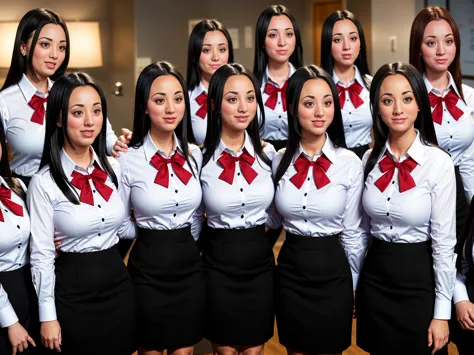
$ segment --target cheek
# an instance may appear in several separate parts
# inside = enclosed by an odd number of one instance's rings
[[[223,101],[221,108],[221,115],[223,120],[230,120],[230,118],[235,111],[236,110],[233,105],[225,101]]]
[[[206,63],[208,62],[208,58],[206,58],[210,55],[209,54],[203,53],[201,53],[199,61],[199,65],[201,69],[205,67]]]
[[[275,47],[274,43],[276,39],[273,39],[269,37],[266,37],[265,40],[265,48],[268,49],[273,49]]]
[[[153,102],[149,102],[147,106],[147,110],[148,114],[150,117],[150,119],[154,119],[154,118],[163,116],[164,110],[164,105],[161,106],[156,104]]]
[[[229,53],[227,50],[225,53],[221,53],[220,56],[221,59],[223,63],[226,63],[224,64],[228,63],[229,57]]]
[[[338,45],[337,44],[333,42],[331,46],[331,54],[333,58],[338,56],[339,52],[340,54],[340,49]]]
[[[178,121],[181,121],[184,116],[185,110],[185,104],[183,100],[182,102],[176,105],[175,104],[176,115],[178,119]]]
[[[314,116],[314,109],[312,108],[308,108],[304,106],[299,106],[298,111],[298,118],[301,124],[308,120],[312,119]]]
[[[423,58],[424,59],[428,59],[433,56],[433,52],[435,52],[436,51],[432,48],[425,46],[427,45],[422,45],[421,50],[421,55]]]
[[[83,120],[84,119],[71,116],[70,117],[69,115],[67,124],[68,134],[71,135],[73,131],[80,129],[82,126]]]
[[[379,114],[385,124],[388,125],[391,120],[392,113],[392,109],[390,107],[384,106],[380,106],[379,109],[380,114]]]

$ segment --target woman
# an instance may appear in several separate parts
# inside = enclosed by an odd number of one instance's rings
[[[351,12],[345,10],[335,12],[328,16],[323,25],[321,41],[321,65],[326,72],[331,73],[339,94],[340,104],[344,126],[344,133],[347,147],[362,158],[371,141],[372,118],[370,110],[369,95],[371,78],[368,67],[366,43],[364,33],[360,23]]]
[[[264,343],[273,336],[273,267],[274,261],[271,243],[265,233],[265,224],[272,228],[279,227],[279,219],[271,208],[274,194],[271,172],[271,163],[267,154],[272,157],[275,152],[271,145],[267,145],[265,154],[260,142],[257,105],[263,113],[263,104],[256,79],[240,64],[226,64],[217,70],[210,81],[208,103],[208,124],[201,176],[203,199],[203,210],[207,215],[208,228],[203,253],[203,261],[207,292],[206,330],[205,337],[212,342],[214,351],[219,354],[233,354],[242,353],[259,354],[263,352]]]
[[[277,186],[275,198],[276,207],[282,216],[286,238],[279,255],[276,276],[276,312],[280,343],[287,347],[288,354],[341,354],[351,343],[353,298],[364,253],[361,223],[361,199],[363,187],[363,173],[362,164],[355,154],[346,150],[342,120],[337,90],[330,76],[321,68],[311,65],[297,70],[288,82],[287,96],[290,107],[288,111],[289,127],[289,138],[287,148],[278,152],[272,164]]]
[[[286,95],[287,81],[296,70],[303,65],[303,51],[300,33],[295,18],[284,5],[272,5],[264,10],[260,15],[256,23],[255,42],[254,73],[260,83],[265,113],[265,124],[262,139],[270,143],[278,150],[286,146],[286,142],[288,138],[287,108]]]
[[[72,73],[59,78],[51,90],[46,120],[45,145],[40,169],[32,179],[27,197],[31,220],[31,264],[34,284],[38,296],[42,343],[47,347],[68,354],[99,354],[108,353],[128,355],[135,351],[135,320],[133,286],[129,275],[116,248],[118,240],[117,232],[126,217],[126,211],[117,190],[120,174],[119,165],[115,160],[106,156],[106,120],[107,108],[103,92],[86,73]],[[54,237],[61,241],[59,257],[55,260]]]
[[[35,8],[24,15],[19,24],[15,39],[11,65],[4,84],[0,92],[0,115],[12,156],[11,166],[13,171],[13,175],[22,179],[27,186],[32,177],[39,169],[45,136],[45,126],[44,122],[47,103],[53,82],[64,73],[68,65],[70,49],[70,41],[68,31],[65,23],[61,17],[53,11],[42,8]],[[107,144],[110,152],[117,138],[113,132],[109,123],[107,123]]]
[[[30,222],[25,200],[26,194],[26,188],[21,181],[12,177],[8,159],[8,153],[3,126],[0,125],[0,237],[1,241],[0,246],[0,353],[5,354],[37,354],[36,343],[39,339],[39,328],[37,300],[31,279],[29,264],[28,250],[30,231]]]
[[[193,354],[194,345],[202,339],[205,304],[205,288],[200,255],[193,237],[199,237],[200,219],[192,218],[201,203],[202,196],[199,176],[202,160],[202,153],[196,145],[190,144],[193,140],[187,91],[185,81],[170,63],[159,62],[148,65],[139,76],[136,91],[133,137],[127,153],[122,153],[119,159],[122,172],[122,185],[121,196],[127,210],[134,209],[134,221],[129,217],[126,225],[119,230],[119,237],[134,238],[137,227],[137,240],[131,252],[128,267],[134,283],[138,316],[139,354],[161,354],[165,348],[171,354]]]
[[[458,238],[461,238],[462,231],[469,208],[469,203],[474,195],[474,122],[471,116],[474,109],[474,89],[462,83],[460,48],[461,49],[459,30],[455,21],[450,13],[444,8],[438,6],[423,9],[416,17],[412,25],[410,37],[410,63],[421,72],[429,95],[434,125],[439,146],[450,154],[455,166],[457,195],[456,196],[456,231]]]
[[[357,293],[357,345],[372,354],[431,354],[435,352],[447,354],[446,344],[449,336],[448,321],[451,311],[451,300],[455,277],[455,184],[454,167],[448,154],[438,147],[432,121],[427,92],[421,75],[413,66],[397,62],[382,66],[373,77],[370,94],[373,117],[374,135],[374,149],[366,152],[363,161],[365,165],[365,187],[362,201],[366,216],[365,230],[373,236],[360,277]]]

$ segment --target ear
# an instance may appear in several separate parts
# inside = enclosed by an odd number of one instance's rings
[[[57,121],[56,122],[57,127],[63,128],[61,127],[63,127],[62,120],[62,115],[63,114],[59,113],[59,117]]]
[[[23,42],[21,42],[20,45],[20,51],[22,56],[26,56],[27,52],[26,44]]]
[[[213,99],[211,99],[211,108],[214,112],[215,108],[215,100]]]

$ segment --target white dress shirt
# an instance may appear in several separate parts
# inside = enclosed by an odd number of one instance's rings
[[[18,216],[11,211],[0,201],[0,208],[3,214],[4,222],[0,222],[0,272],[7,272],[16,270],[28,264],[29,260],[27,253],[30,234],[30,220],[28,212],[26,208],[26,203],[19,196],[12,192],[11,201],[23,206],[23,216]],[[18,318],[9,300],[6,292],[0,282],[0,327],[4,328],[18,322]],[[0,186],[9,188],[4,179],[0,175]],[[22,181],[18,179],[25,192],[26,188]]]
[[[358,68],[354,65],[355,73],[355,78],[347,85],[337,77],[336,73],[333,71],[333,80],[335,84],[344,87],[348,87],[356,81],[363,87],[363,89],[359,96],[365,102],[357,108],[355,108],[350,98],[348,93],[346,93],[346,99],[344,106],[341,110],[343,121],[346,144],[348,148],[354,148],[370,144],[372,140],[370,135],[372,127],[372,116],[370,106],[370,102],[369,91],[366,87],[363,79]],[[367,76],[370,82],[373,77]]]
[[[190,161],[193,169],[185,162],[183,168],[195,175],[185,184],[181,181],[174,171],[172,164],[168,164],[168,172],[169,184],[168,188],[154,182],[158,170],[149,162],[156,152],[166,159],[166,154],[158,149],[148,133],[142,146],[138,148],[129,147],[128,152],[122,154],[118,160],[120,164],[122,173],[122,186],[120,193],[127,212],[133,207],[135,221],[130,221],[130,215],[119,230],[119,237],[124,238],[136,238],[135,225],[143,229],[160,230],[172,230],[192,226],[191,232],[195,239],[198,239],[201,227],[201,220],[197,219],[193,222],[194,215],[201,203],[202,193],[199,179],[199,175],[202,163],[202,153],[196,145],[189,144]],[[174,134],[173,138],[174,146],[170,156],[180,153],[184,157],[181,143]]]
[[[270,78],[269,74],[268,65],[263,78],[261,88],[262,97],[264,105],[265,117],[265,121],[264,132],[262,136],[263,140],[288,140],[288,127],[287,110],[283,110],[282,92],[278,93],[277,104],[273,110],[265,105],[269,97],[269,95],[265,93],[265,87],[267,82],[278,88],[282,88],[283,86],[293,74],[296,70],[294,66],[289,61],[289,66],[290,70],[288,79],[280,85]]]
[[[391,182],[383,192],[374,184],[383,174],[377,164],[367,177],[362,200],[366,216],[364,225],[373,237],[387,242],[400,243],[414,243],[423,242],[431,239],[435,285],[435,299],[434,318],[441,319],[450,319],[451,309],[451,300],[453,292],[456,272],[456,256],[454,249],[456,242],[456,224],[455,219],[456,191],[454,167],[449,156],[436,146],[427,146],[422,143],[417,131],[417,136],[406,154],[401,157],[400,162],[410,157],[418,164],[410,174],[416,183],[415,187],[400,194],[399,189],[399,182],[398,169],[396,168]],[[362,159],[365,165],[372,150],[368,150]],[[386,150],[396,162],[387,140]],[[384,151],[378,158],[377,163],[385,156]]]
[[[474,194],[474,120],[472,116],[474,109],[474,89],[464,84],[462,87],[467,106],[461,98],[455,105],[465,113],[457,120],[454,119],[446,108],[446,104],[443,101],[443,118],[441,124],[434,122],[434,124],[439,146],[451,155],[454,165],[459,167],[460,175],[461,175],[467,200],[470,202]],[[458,97],[460,97],[459,92],[451,75],[448,71],[449,83],[447,88],[442,94],[432,86],[424,74],[423,78],[428,92],[438,96],[445,97],[452,88]]]
[[[45,166],[33,176],[27,194],[27,201],[30,212],[31,224],[31,262],[33,281],[38,295],[40,322],[56,320],[56,311],[54,298],[55,278],[54,264],[55,258],[54,236],[63,243],[58,247],[61,252],[91,252],[105,250],[115,245],[118,241],[117,232],[126,215],[124,206],[117,190],[109,176],[105,183],[114,190],[107,202],[96,189],[93,182],[88,180],[93,192],[94,206],[84,203],[77,205],[70,202],[64,195],[51,177],[49,166]],[[73,170],[83,174],[90,174],[94,169],[94,162],[100,165],[98,158],[91,148],[93,156],[92,162],[87,171],[76,165],[62,149],[61,156],[61,163],[65,174],[70,181]],[[119,163],[114,159],[109,157],[109,161],[120,183],[121,176]],[[74,187],[79,196],[80,190]]]
[[[461,258],[461,270],[457,272],[455,286],[454,290],[453,299],[454,304],[463,301],[467,301],[474,302],[474,300],[470,300],[466,286],[467,274],[469,271],[469,265],[465,257],[465,249],[463,252],[464,255],[460,256]],[[473,257],[474,255],[474,248],[473,250]]]
[[[211,228],[236,229],[246,229],[265,224],[270,228],[278,228],[281,224],[281,219],[273,204],[274,194],[274,187],[271,168],[256,155],[249,135],[245,131],[245,141],[243,146],[236,155],[231,149],[226,148],[222,140],[208,163],[201,170],[201,182],[203,197],[203,203],[201,210],[207,212],[208,224]],[[218,160],[224,151],[234,156],[240,156],[244,149],[255,158],[252,168],[259,175],[249,184],[242,174],[238,162],[236,166],[232,185],[218,178],[223,170]],[[275,153],[274,147],[268,144],[264,151],[271,161]]]
[[[285,230],[296,235],[312,237],[325,237],[340,233],[343,247],[351,268],[354,290],[356,289],[361,267],[365,254],[363,231],[361,225],[362,215],[361,198],[364,185],[362,164],[359,158],[352,152],[343,148],[336,148],[327,135],[326,140],[321,152],[312,157],[308,155],[300,144],[293,157],[292,161],[284,175],[278,183],[275,198],[275,204],[283,219],[282,223]],[[299,190],[290,180],[297,172],[294,163],[302,153],[310,161],[316,161],[323,153],[331,164],[326,174],[330,181],[328,185],[318,189],[315,184],[313,170],[310,166],[304,182]],[[274,176],[286,149],[281,149],[276,155],[272,163]]]
[[[35,94],[43,98],[48,96],[37,90],[24,74],[18,84],[11,86],[0,92],[0,114],[2,123],[6,133],[6,137],[12,155],[11,168],[16,174],[23,176],[32,177],[38,170],[40,165],[44,144],[45,130],[46,122],[42,125],[30,121],[34,111],[28,104]],[[107,150],[110,154],[117,139],[113,131],[110,123],[107,118]],[[54,83],[48,79],[48,89],[49,91]]]
[[[196,99],[199,95],[204,92],[207,96],[207,91],[201,81],[198,86],[197,86],[191,91],[189,91],[191,122],[193,130],[194,136],[198,145],[203,144],[206,136],[207,128],[207,114],[203,119],[195,113],[201,108]]]

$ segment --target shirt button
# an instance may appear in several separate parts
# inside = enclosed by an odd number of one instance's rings
[[[351,112],[348,113],[351,115]],[[352,127],[351,125],[350,127]]]
[[[349,102],[349,99],[345,100],[348,102]]]
[[[98,205],[98,208],[101,208],[101,205]]]
[[[243,188],[240,188],[240,191],[243,192]]]
[[[104,220],[106,219],[102,218],[102,222],[106,221]]]
[[[239,177],[241,175],[239,171],[237,174]]]
[[[389,198],[388,196],[387,201],[390,201],[390,197]]]
[[[307,193],[305,193],[304,196],[307,196]]]
[[[18,249],[22,248],[21,247],[21,245],[18,245]]]
[[[93,193],[96,193],[96,190],[93,190]]]
[[[278,102],[278,104],[281,104],[281,102]]]
[[[175,190],[175,193],[178,193],[178,190]]]
[[[279,117],[280,118],[282,118],[281,114]]]
[[[392,184],[395,184],[395,181],[392,181]]]
[[[303,206],[303,209],[306,209],[306,206]]]
[[[452,149],[448,148],[448,152]]]
[[[307,219],[305,219],[304,222],[307,222]]]
[[[176,213],[172,215],[174,216],[172,217],[176,217]]]
[[[447,121],[448,124],[450,124],[450,121]]]
[[[389,212],[387,212],[387,216],[389,216]]]
[[[390,229],[393,229],[393,226],[390,226]]]
[[[98,233],[98,236],[101,236],[101,233]]]
[[[307,181],[310,181],[310,177],[309,178],[308,176]]]
[[[176,206],[180,205],[178,204],[180,203],[176,203]]]
[[[245,218],[244,217],[244,215],[241,215],[241,219]]]
[[[20,227],[21,226],[17,225],[17,228],[20,229]]]
[[[349,125],[350,128],[352,128],[352,125]]]
[[[245,206],[245,203],[242,203],[242,206]]]
[[[446,108],[443,110],[446,111]]]
[[[175,174],[171,173],[171,177],[175,176],[173,175]]]
[[[450,137],[451,138],[453,138],[452,134]]]
[[[8,210],[6,209],[3,210],[6,212],[8,212]]]

